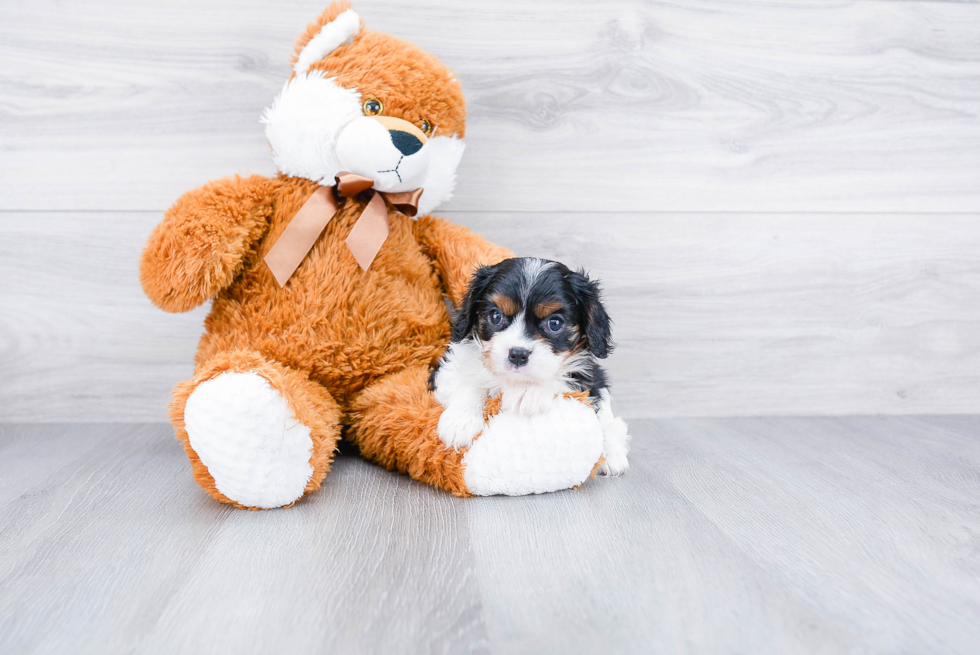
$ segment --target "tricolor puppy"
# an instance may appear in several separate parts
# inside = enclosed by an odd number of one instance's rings
[[[515,258],[478,270],[473,277],[461,309],[453,324],[451,343],[432,376],[431,385],[438,401],[445,407],[438,426],[440,439],[450,448],[468,447],[485,428],[484,409],[487,399],[502,393],[502,410],[527,415],[546,413],[560,395],[570,391],[587,391],[593,399],[603,430],[605,464],[599,469],[602,474],[617,475],[626,471],[629,439],[625,422],[613,415],[606,376],[596,359],[606,358],[612,348],[610,320],[602,304],[598,285],[583,273],[573,272],[561,263],[535,258]]]

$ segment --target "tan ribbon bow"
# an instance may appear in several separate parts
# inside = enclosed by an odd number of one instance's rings
[[[306,256],[340,206],[337,198],[351,198],[373,189],[374,179],[347,172],[341,172],[335,177],[336,187],[319,187],[292,219],[264,259],[280,286],[284,286]],[[389,234],[388,205],[409,216],[415,216],[419,199],[424,189],[418,188],[412,191],[393,193],[371,191],[371,197],[351,231],[346,242],[355,259],[363,270],[367,271]]]

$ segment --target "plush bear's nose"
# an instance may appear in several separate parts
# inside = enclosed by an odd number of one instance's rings
[[[524,348],[515,348],[510,349],[508,357],[510,363],[519,368],[527,364],[531,350]]]
[[[398,130],[390,130],[389,134],[393,144],[404,156],[409,156],[419,151],[423,145],[422,141],[412,134]]]

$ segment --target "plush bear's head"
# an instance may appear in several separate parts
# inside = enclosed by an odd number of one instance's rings
[[[460,86],[453,74],[432,55],[411,44],[388,35],[366,30],[347,2],[336,2],[326,9],[298,41],[292,75],[262,118],[277,167],[281,173],[332,185],[336,174],[344,170],[374,179],[377,191],[394,192],[424,188],[419,204],[419,214],[425,214],[450,197],[455,183],[455,171],[464,149],[465,103]]]

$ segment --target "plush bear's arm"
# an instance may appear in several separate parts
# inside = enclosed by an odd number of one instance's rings
[[[166,212],[163,220],[152,232],[140,262],[140,278],[144,291],[154,304],[168,312],[185,312],[213,297],[230,284],[238,272],[246,253],[265,232],[272,209],[274,181],[258,175],[245,178],[235,176],[214,181],[185,194]]]
[[[494,244],[465,228],[432,216],[422,216],[415,224],[416,237],[433,261],[448,296],[457,307],[461,304],[471,277],[479,266],[496,264],[500,261],[515,256],[510,250]]]

